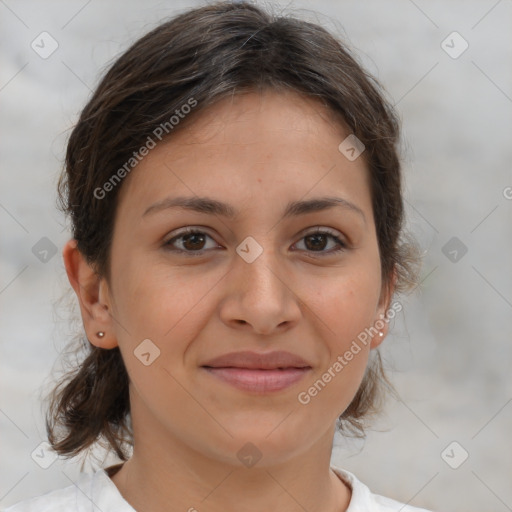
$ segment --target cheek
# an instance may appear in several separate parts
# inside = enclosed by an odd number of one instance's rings
[[[190,341],[196,339],[212,311],[206,311],[207,302],[202,299],[218,280],[184,278],[179,269],[163,271],[154,266],[152,272],[140,272],[134,264],[132,271],[128,270],[126,279],[117,286],[119,324],[116,328],[120,350],[132,384],[146,406],[153,409],[153,414],[158,417],[162,412],[157,405],[163,403],[179,405],[183,414],[200,414],[195,403],[185,391],[181,383],[185,383],[187,379],[185,360]]]
[[[316,416],[333,421],[346,410],[356,393],[363,378],[368,361],[370,349],[370,338],[364,331],[374,324],[379,292],[379,280],[370,272],[361,272],[338,279],[314,295],[315,301],[314,308],[321,320],[322,332],[326,350],[320,367],[311,378],[301,389],[296,398],[304,411],[311,416]]]
[[[331,334],[330,338],[332,339],[331,347],[341,350],[362,332],[374,324],[380,293],[380,278],[378,273],[379,267],[374,270],[370,267],[365,267],[343,274],[327,283],[314,295],[314,302],[313,306]]]
[[[133,353],[144,340],[150,339],[160,351],[158,363],[169,365],[172,360],[172,366],[182,366],[176,362],[184,359],[189,342],[197,337],[212,314],[211,303],[208,299],[209,295],[219,283],[219,275],[211,273],[199,273],[188,267],[176,267],[154,262],[150,265],[141,258],[134,257],[130,260],[120,261],[117,269],[115,293],[116,298],[115,323],[116,332],[121,350],[133,360]]]

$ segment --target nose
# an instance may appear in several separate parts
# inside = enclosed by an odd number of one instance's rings
[[[220,313],[222,321],[232,328],[250,331],[258,334],[267,335],[289,329],[299,321],[301,314],[300,301],[294,288],[293,277],[290,271],[285,268],[284,262],[280,261],[273,251],[265,249],[255,260],[249,263],[237,254],[232,268],[225,278],[226,291],[221,307]]]

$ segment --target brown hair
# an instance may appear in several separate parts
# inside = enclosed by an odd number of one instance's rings
[[[71,217],[73,237],[79,250],[100,275],[109,281],[109,255],[118,195],[122,183],[110,188],[104,198],[98,198],[96,191],[111,179],[154,135],[156,127],[168,124],[177,109],[194,99],[198,104],[173,131],[180,129],[213,103],[232,94],[263,89],[290,90],[318,99],[365,144],[364,157],[369,170],[373,208],[381,260],[383,286],[389,286],[396,271],[396,291],[403,291],[415,283],[417,252],[414,244],[402,237],[404,217],[400,163],[398,154],[399,120],[377,81],[363,69],[342,43],[321,26],[291,17],[275,15],[249,3],[217,2],[187,11],[160,25],[137,41],[115,61],[103,78],[85,107],[69,138],[64,169],[58,184],[59,207]],[[132,445],[127,373],[118,348],[107,350],[92,346],[82,334],[81,341],[85,356],[72,372],[67,373],[51,393],[46,425],[50,443],[60,455],[73,456],[99,442],[116,453],[121,460],[127,460],[126,444]],[[363,419],[378,409],[380,388],[387,383],[378,351],[373,351],[376,355],[369,365],[357,394],[337,423],[341,431],[364,436]]]

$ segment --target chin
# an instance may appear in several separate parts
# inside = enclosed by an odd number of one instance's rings
[[[230,423],[229,430],[233,437],[228,439],[224,438],[226,442],[214,444],[215,456],[222,459],[228,463],[240,466],[264,468],[281,464],[298,455],[309,446],[307,441],[312,439],[303,429],[302,434],[278,425],[286,415],[282,415],[279,421],[275,423],[272,428],[248,428],[236,429],[234,425]]]

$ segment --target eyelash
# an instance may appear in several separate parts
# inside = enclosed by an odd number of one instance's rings
[[[184,253],[188,256],[202,256],[206,250],[204,249],[196,251],[189,251],[181,249],[171,248],[172,244],[176,241],[188,235],[193,235],[198,234],[205,235],[210,238],[213,238],[205,232],[195,228],[186,228],[164,243],[164,248],[170,251],[180,253]],[[327,252],[323,251],[307,251],[307,252],[320,255],[320,257],[337,254],[347,249],[347,245],[334,233],[326,229],[322,230],[318,229],[315,231],[307,233],[301,238],[301,240],[309,236],[318,235],[325,235],[331,238],[339,245],[339,249],[332,250]],[[315,255],[314,257],[319,257]]]

